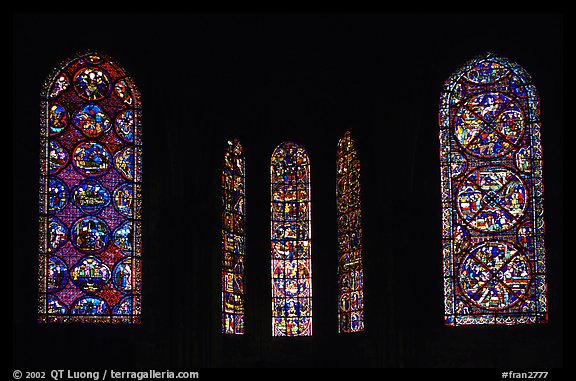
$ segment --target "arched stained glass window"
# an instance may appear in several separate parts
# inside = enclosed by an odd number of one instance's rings
[[[336,188],[338,229],[338,266],[339,308],[338,314],[339,326],[339,332],[358,332],[364,330],[364,309],[363,282],[361,210],[360,191],[360,164],[354,142],[348,131],[338,143],[337,150],[337,184]]]
[[[543,208],[542,157],[538,95],[529,74],[516,64],[490,53],[465,64],[444,84],[439,115],[440,127],[442,202],[443,262],[445,301],[445,323],[450,325],[543,323],[547,321]]]
[[[223,250],[222,267],[222,333],[227,334],[244,334],[244,299],[245,295],[244,284],[245,240],[245,163],[242,146],[237,139],[228,141],[228,146],[225,152],[222,174],[223,229],[222,234],[222,246]]]
[[[77,56],[60,64],[48,78],[43,89],[41,110],[39,288],[39,322],[85,322],[140,323],[141,263],[141,108],[139,92],[121,67],[103,54],[92,52]]]
[[[271,159],[271,211],[272,219],[271,226],[272,318],[272,336],[312,336],[312,278],[311,255],[310,165],[308,155],[304,148],[292,142],[284,142],[275,149]]]

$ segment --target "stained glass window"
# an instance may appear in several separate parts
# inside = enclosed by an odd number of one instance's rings
[[[245,162],[240,142],[235,139],[228,142],[228,146],[225,152],[222,175],[223,228],[222,237],[223,256],[222,261],[222,332],[226,334],[244,334],[244,299],[245,295],[244,284],[245,242]]]
[[[272,336],[312,336],[312,293],[310,187],[310,165],[308,155],[304,148],[294,142],[284,142],[275,149],[271,159],[271,213],[272,217],[271,228],[272,323]]]
[[[339,332],[343,333],[364,331],[364,313],[363,282],[361,210],[360,189],[360,164],[353,139],[352,139],[349,130],[338,143],[337,150],[337,184],[336,188],[338,231],[338,284],[339,288],[338,309]]]
[[[470,61],[454,73],[444,85],[439,115],[440,127],[442,202],[443,264],[445,300],[445,324],[452,325],[542,323],[547,322],[547,299],[546,294],[543,205],[542,154],[540,131],[539,99],[530,75],[518,65],[496,55],[488,54]]]
[[[61,63],[46,80],[42,95],[41,110],[39,266],[39,322],[82,322],[139,323],[141,311],[141,110],[140,95],[132,81],[121,67],[105,55],[98,53],[86,53]]]

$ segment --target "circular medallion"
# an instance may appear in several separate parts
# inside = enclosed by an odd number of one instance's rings
[[[76,147],[73,154],[73,165],[80,173],[86,176],[98,176],[104,174],[108,169],[110,165],[110,154],[106,148],[102,144],[95,142],[83,142]]]
[[[481,309],[490,310],[501,310],[512,306],[523,299],[528,290],[531,279],[531,271],[528,259],[522,251],[510,243],[502,241],[493,241],[484,243],[473,248],[464,258],[459,268],[459,283],[460,287],[469,300]]]
[[[74,77],[74,88],[81,97],[88,100],[97,100],[102,99],[107,96],[110,90],[110,78],[108,73],[101,69],[94,67],[86,67],[78,71]]]
[[[75,188],[74,188],[72,197],[75,205],[79,207],[85,214],[97,214],[106,206],[110,203],[111,197],[109,191],[96,180],[87,179],[83,181]]]
[[[493,158],[502,156],[510,152],[520,140],[525,128],[525,118],[523,110],[519,105],[502,93],[481,93],[471,97],[458,109],[454,122],[456,140],[467,153],[480,158]]]
[[[88,256],[83,258],[71,269],[70,274],[71,281],[79,288],[85,292],[93,293],[98,291],[107,283],[110,278],[110,269],[99,259],[93,256]]]
[[[80,219],[72,226],[70,235],[73,245],[82,252],[87,253],[98,253],[106,249],[110,239],[109,228],[104,221],[96,217],[85,217]]]
[[[87,104],[78,110],[75,114],[73,120],[78,129],[86,136],[90,138],[95,138],[101,135],[110,129],[111,123],[108,117],[101,107],[95,104]]]
[[[458,211],[463,221],[473,229],[483,232],[499,232],[507,230],[514,226],[523,215],[527,206],[527,191],[521,179],[513,172],[505,167],[494,166],[496,167],[481,167],[467,174],[457,189],[456,200]]]

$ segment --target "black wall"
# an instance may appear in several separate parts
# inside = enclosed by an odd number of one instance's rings
[[[292,366],[461,367],[563,367],[563,19],[561,15],[378,14],[372,15],[18,14],[13,16],[13,204],[12,213],[13,235],[13,367],[129,366],[136,367]],[[141,91],[144,113],[143,322],[140,326],[44,325],[36,324],[40,89],[46,77],[59,61],[92,47],[111,56],[130,73]],[[437,109],[443,82],[464,62],[489,50],[519,63],[531,74],[541,97],[549,292],[550,324],[538,326],[453,328],[443,326],[443,293],[441,263],[440,186]],[[312,165],[314,335],[310,338],[271,338],[269,223],[269,159],[274,148],[284,140],[295,140],[308,150]],[[366,332],[356,335],[337,335],[336,296],[335,146],[346,129],[351,129],[361,158],[365,270]],[[245,337],[223,337],[220,333],[220,169],[227,138],[239,137],[245,148],[247,164],[247,321]]]

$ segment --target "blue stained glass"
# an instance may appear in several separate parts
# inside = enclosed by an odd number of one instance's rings
[[[48,77],[43,88],[41,114],[39,261],[38,271],[39,287],[38,321],[42,322],[117,323],[139,323],[141,314],[140,302],[141,290],[141,173],[142,169],[141,106],[140,95],[132,80],[120,66],[107,56],[94,52],[80,54],[62,63]]]
[[[77,186],[73,191],[72,197],[75,205],[87,214],[97,214],[110,203],[111,197],[110,192],[98,181],[90,179],[86,179]]]
[[[285,142],[276,147],[271,159],[271,209],[272,213],[271,232],[272,312],[272,336],[312,336],[312,277],[311,254],[310,173],[309,157],[304,148],[293,142]]]
[[[544,323],[548,320],[544,241],[542,166],[538,95],[529,75],[516,64],[491,53],[469,61],[445,83],[440,106],[440,127],[443,254],[445,321],[447,325],[516,324]]]

